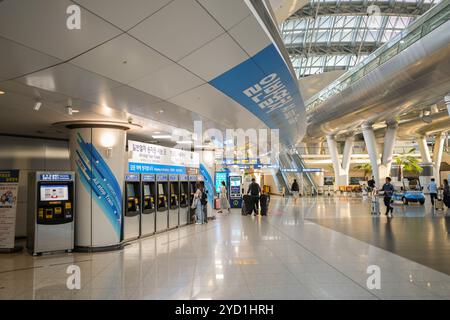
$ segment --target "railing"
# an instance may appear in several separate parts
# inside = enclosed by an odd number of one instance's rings
[[[343,91],[354,83],[373,70],[398,54],[446,22],[450,19],[450,0],[444,0],[432,8],[420,17],[391,40],[376,50],[360,63],[338,78],[325,89],[317,93],[306,102],[306,111],[311,112],[324,101],[333,96]]]

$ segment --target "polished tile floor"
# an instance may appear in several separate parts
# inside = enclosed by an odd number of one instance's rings
[[[272,197],[269,217],[241,216],[237,210],[229,215],[217,215],[217,219],[205,225],[194,225],[134,242],[121,251],[107,253],[58,255],[39,257],[32,257],[25,253],[10,255],[0,255],[0,299],[259,299],[450,299],[450,276],[393,253],[314,222],[318,218],[327,217],[357,219],[367,205],[359,199],[326,198],[303,199],[294,205],[291,199]],[[67,267],[73,264],[79,266],[81,271],[81,290],[67,290]],[[381,273],[381,289],[367,289],[367,268],[372,265],[379,266]]]

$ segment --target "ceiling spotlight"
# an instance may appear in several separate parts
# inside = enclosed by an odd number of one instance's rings
[[[5,93],[5,92],[0,90],[0,95],[4,95]]]
[[[164,113],[164,110],[161,109],[159,110],[155,113],[160,114]]]
[[[35,104],[33,109],[36,111],[39,111],[42,105],[42,102],[41,101],[37,101]]]
[[[67,114],[71,116],[75,113],[79,113],[79,110],[75,109],[70,106],[68,106],[66,107],[67,113]]]

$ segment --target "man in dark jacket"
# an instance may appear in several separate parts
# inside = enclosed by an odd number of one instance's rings
[[[370,192],[374,190],[376,186],[374,177],[373,175],[369,181],[368,179],[368,185],[369,189],[368,191]]]
[[[259,210],[259,204],[258,206],[259,200],[259,196],[261,192],[261,189],[258,183],[256,183],[255,177],[254,179],[253,177],[252,182],[249,186],[247,193],[248,194],[253,198],[253,210],[255,215],[257,215]]]
[[[385,183],[380,191],[385,193],[384,194],[384,203],[386,207],[386,211],[385,216],[386,214],[389,218],[392,217],[393,209],[391,205],[391,201],[394,191],[394,187],[391,183],[391,179],[390,177],[386,177],[386,183]]]

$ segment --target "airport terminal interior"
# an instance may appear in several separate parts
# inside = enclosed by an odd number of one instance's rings
[[[450,0],[0,0],[0,300],[450,300],[450,66]]]

